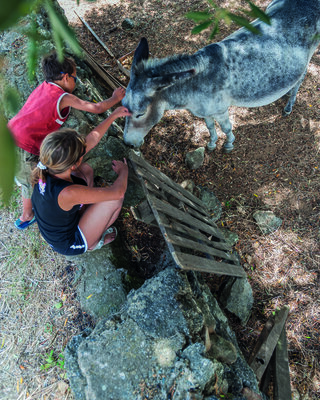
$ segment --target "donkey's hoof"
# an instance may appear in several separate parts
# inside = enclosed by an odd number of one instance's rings
[[[282,116],[285,117],[289,116],[291,113],[292,109],[289,110],[283,109]]]
[[[207,144],[207,148],[208,152],[211,152],[216,149],[216,144],[214,145]]]
[[[232,151],[234,147],[233,146],[231,147],[225,147],[223,148],[223,152],[227,154],[232,152]]]

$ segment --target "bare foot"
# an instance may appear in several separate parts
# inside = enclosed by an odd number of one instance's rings
[[[108,244],[114,241],[117,235],[117,233],[115,229],[114,228],[113,232],[110,233],[105,236],[104,241],[104,245]]]

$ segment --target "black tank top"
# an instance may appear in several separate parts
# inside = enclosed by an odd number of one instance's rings
[[[79,212],[81,205],[75,205],[71,210],[67,211],[62,210],[58,203],[58,196],[65,187],[75,184],[87,185],[83,179],[72,176],[73,182],[71,182],[56,178],[48,175],[46,179],[46,183],[38,182],[34,187],[33,193],[31,198],[34,211],[39,229],[44,239],[56,249],[61,249],[68,248],[74,239],[74,232],[78,229],[78,225],[80,217]]]

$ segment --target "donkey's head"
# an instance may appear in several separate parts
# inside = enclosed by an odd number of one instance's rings
[[[165,110],[171,108],[167,98],[164,94],[164,90],[175,83],[178,80],[185,79],[193,74],[194,70],[180,72],[168,72],[159,73],[159,67],[154,67],[160,60],[154,62],[148,62],[149,50],[147,39],[142,38],[135,52],[131,69],[130,80],[129,84],[126,90],[126,95],[122,102],[123,105],[128,108],[132,115],[126,118],[124,134],[124,142],[135,147],[139,147],[144,143],[144,138],[152,127],[160,120]]]

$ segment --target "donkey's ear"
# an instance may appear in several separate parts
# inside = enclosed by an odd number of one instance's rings
[[[148,59],[149,55],[149,48],[148,44],[147,39],[143,37],[140,41],[135,51],[133,60],[132,65],[133,66],[139,63],[140,61]]]
[[[170,86],[174,84],[178,81],[187,79],[191,77],[196,73],[195,69],[185,71],[168,74],[161,76],[152,78],[152,82],[154,89],[159,91],[160,90]]]

